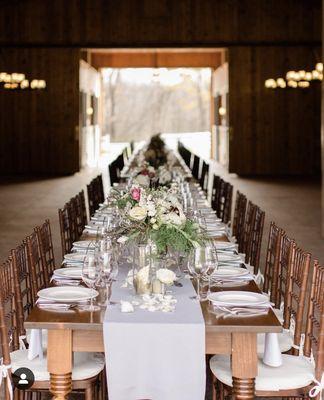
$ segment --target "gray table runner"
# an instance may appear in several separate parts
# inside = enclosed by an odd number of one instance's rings
[[[197,301],[189,298],[196,293],[189,279],[182,279],[183,287],[172,287],[172,293],[178,301],[174,313],[165,313],[160,311],[152,312],[136,308],[134,313],[121,313],[119,305],[108,306],[104,320],[104,339],[106,359],[109,400],[138,400],[142,399],[159,400],[203,400],[205,396],[205,327],[200,305]],[[122,300],[133,301],[133,290],[121,287],[126,275],[126,271],[121,271],[118,278],[113,287],[112,301],[118,302]]]

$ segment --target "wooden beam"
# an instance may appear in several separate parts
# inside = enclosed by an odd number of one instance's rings
[[[211,67],[216,68],[221,64],[222,56],[222,51],[190,51],[186,52],[182,51],[149,51],[145,52],[141,51],[136,52],[134,51],[125,52],[116,50],[115,52],[109,51],[110,52],[102,51],[103,52],[95,51],[91,52],[91,63],[96,68],[101,68],[110,67],[114,68],[137,67],[146,67],[150,68],[167,67],[171,68],[184,67]]]

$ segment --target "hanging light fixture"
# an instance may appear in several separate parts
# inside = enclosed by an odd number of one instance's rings
[[[5,89],[20,89],[24,90],[29,89],[35,89],[39,90],[47,88],[46,87],[46,81],[43,79],[33,79],[31,82],[27,79],[26,78],[25,74],[21,73],[13,72],[15,73],[0,72],[0,85],[2,82],[4,90]]]

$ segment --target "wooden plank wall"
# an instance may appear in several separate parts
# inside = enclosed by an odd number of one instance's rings
[[[319,44],[321,39],[321,0],[149,0],[32,0],[16,1],[2,1],[0,11],[0,44],[49,45],[92,47],[120,47],[209,46],[225,46],[238,44],[291,43],[300,44],[315,41]]]
[[[304,68],[316,61],[314,50],[321,45],[321,0],[221,0],[122,0],[30,0],[22,1],[1,1],[0,14],[0,43],[1,49],[0,66],[6,68],[41,68],[50,85],[44,94],[16,93],[0,93],[1,110],[5,116],[4,121],[0,121],[0,135],[5,138],[1,148],[0,172],[23,172],[72,173],[78,169],[78,159],[76,155],[75,129],[79,99],[77,88],[78,74],[76,61],[80,48],[228,47],[230,56],[230,88],[231,92],[230,121],[234,134],[230,147],[230,170],[239,174],[309,174],[319,171],[319,97],[317,89],[302,91],[266,91],[263,85],[265,78],[283,74],[290,68]],[[39,155],[38,149],[45,147],[66,149],[64,156],[57,153]],[[14,146],[14,154],[11,159],[7,153]],[[17,153],[22,159],[15,164],[12,159],[17,159]],[[41,158],[35,166],[35,153]]]
[[[24,90],[15,91],[0,89],[0,108],[1,112],[0,125],[0,175],[27,174],[66,174],[75,172],[79,170],[79,147],[77,131],[79,114],[79,49],[18,48],[7,48],[1,52],[0,63],[0,71],[9,72],[21,72],[33,79],[45,79],[47,83],[47,89],[38,91]]]
[[[320,109],[321,105],[320,94],[320,82],[312,83],[310,89],[266,89],[264,85],[265,79],[283,77],[288,70],[312,70],[320,59],[321,47],[291,47],[261,46],[255,47],[245,46],[243,47],[230,47],[229,52],[229,121],[232,128],[230,142],[230,158],[229,171],[244,175],[305,175],[320,174]]]

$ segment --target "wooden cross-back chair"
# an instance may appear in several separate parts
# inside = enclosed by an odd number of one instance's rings
[[[96,185],[95,188],[96,192],[96,196],[98,200],[99,203],[103,203],[105,199],[104,192],[104,188],[103,184],[102,173],[95,178]]]
[[[274,299],[275,307],[282,310],[285,302],[287,298],[287,293],[289,282],[290,266],[292,262],[293,254],[293,250],[296,246],[295,241],[284,234],[281,239],[280,250],[280,254],[278,267],[278,271],[274,273],[274,279],[277,279],[276,285],[277,289],[275,293]]]
[[[103,188],[102,175],[99,175],[91,181],[87,186],[88,201],[90,217],[94,215],[95,211],[99,208],[99,204],[104,202],[104,193]]]
[[[42,225],[35,228],[40,248],[40,252],[42,260],[43,265],[46,269],[46,275],[49,279],[51,277],[56,267],[55,262],[54,252],[52,238],[50,223],[49,219],[46,219]],[[49,284],[49,281],[46,283]]]
[[[296,243],[292,244],[290,261],[288,271],[288,280],[284,303],[283,316],[283,325],[284,329],[289,329],[293,321],[293,332],[295,345],[300,342],[301,337],[303,320],[305,303],[306,303],[306,294],[308,277],[310,268],[311,254],[303,251],[303,250],[297,247]],[[298,349],[294,346],[292,353],[298,355]]]
[[[82,191],[72,198],[71,200],[75,215],[74,221],[73,221],[75,226],[74,228],[77,234],[78,238],[82,235],[84,229],[87,222],[86,210],[85,205],[84,192]]]
[[[260,360],[258,364],[255,395],[259,397],[305,398],[309,398],[310,393],[317,385],[318,391],[318,397],[323,389],[321,386],[324,370],[324,268],[315,261],[310,295],[307,303],[308,307],[305,335],[305,344],[301,353],[295,352],[292,354],[282,354],[282,366],[273,368],[266,366]],[[221,383],[221,392],[224,387],[229,391],[231,391],[232,381],[230,357],[221,355],[211,357],[210,366],[215,378]],[[298,250],[300,257],[297,256],[297,264],[302,268],[306,266],[309,261],[309,255]],[[295,335],[295,343],[296,347],[301,347],[301,334]],[[213,399],[216,399],[216,390],[213,391]],[[316,393],[311,393],[315,397]]]
[[[199,181],[199,183],[204,192],[206,193],[208,189],[209,168],[209,165],[203,160],[202,164],[201,175]]]
[[[244,225],[246,211],[247,203],[247,199],[245,195],[238,191],[237,190],[236,197],[234,213],[232,228],[232,234],[236,239],[238,246],[238,248],[239,252],[243,252],[242,249],[243,245]]]
[[[35,230],[33,233],[26,238],[28,254],[28,259],[32,280],[32,287],[34,295],[36,299],[38,291],[47,287],[49,283],[49,279],[48,272],[46,268],[43,264],[43,260],[41,255],[40,244],[38,240],[37,233]]]
[[[21,334],[25,334],[24,321],[27,317],[36,301],[32,287],[32,276],[30,268],[30,264],[28,258],[27,245],[25,241],[24,242],[11,251],[10,261],[14,279],[14,289],[17,308],[19,329]]]
[[[217,175],[214,175],[213,178],[212,190],[211,195],[211,205],[213,209],[217,212],[220,186],[221,182],[221,178]]]
[[[228,223],[231,218],[232,200],[233,186],[229,183],[221,179],[218,182],[216,179],[216,184],[218,187],[216,188],[214,202],[213,207],[216,212],[217,217],[219,217],[224,223]]]
[[[278,276],[280,257],[280,247],[284,233],[284,231],[280,228],[273,222],[271,222],[270,225],[266,256],[265,266],[264,271],[264,275],[263,292],[267,293],[270,297],[270,301],[274,303],[277,294],[278,284]]]
[[[200,158],[196,155],[194,155],[193,160],[192,173],[193,177],[197,180],[199,179],[199,174],[200,162]]]
[[[110,184],[112,187],[114,183],[118,183],[120,179],[120,172],[118,168],[116,160],[109,164],[108,168],[109,170]]]
[[[22,366],[30,369],[34,373],[35,381],[32,387],[25,391],[16,392],[14,388],[14,399],[31,399],[31,393],[35,392],[40,394],[41,391],[48,391],[50,387],[49,372],[46,377],[47,365],[46,355],[43,360],[28,360],[28,350],[19,348],[21,336],[25,333],[20,330],[21,325],[19,321],[17,297],[17,292],[15,288],[14,274],[14,270],[9,262],[6,262],[0,266],[0,328],[2,365],[2,370],[7,366],[6,376],[4,376],[5,396],[6,400],[10,400],[10,393],[8,387],[12,385],[12,380],[11,371],[15,371]],[[103,357],[100,359],[90,353],[76,353],[74,355],[73,366],[77,365],[76,371],[80,379],[72,381],[72,390],[83,391],[85,394],[85,400],[98,399],[98,394],[97,387],[104,368],[104,362]]]
[[[245,216],[243,232],[242,244],[241,249],[242,247],[242,253],[244,253],[247,261],[249,258],[249,251],[252,234],[252,231],[253,223],[256,207],[251,201],[249,201],[247,207],[246,215]]]
[[[64,207],[58,210],[60,229],[61,242],[62,256],[63,256],[71,251],[73,244],[74,232],[74,228],[71,216],[71,212],[70,208],[68,204],[65,204]]]
[[[257,274],[259,270],[260,256],[262,240],[264,226],[265,212],[261,210],[258,206],[255,206],[252,215],[252,223],[250,236],[247,248],[246,257],[246,262],[250,264],[250,265],[254,267],[254,274]]]

